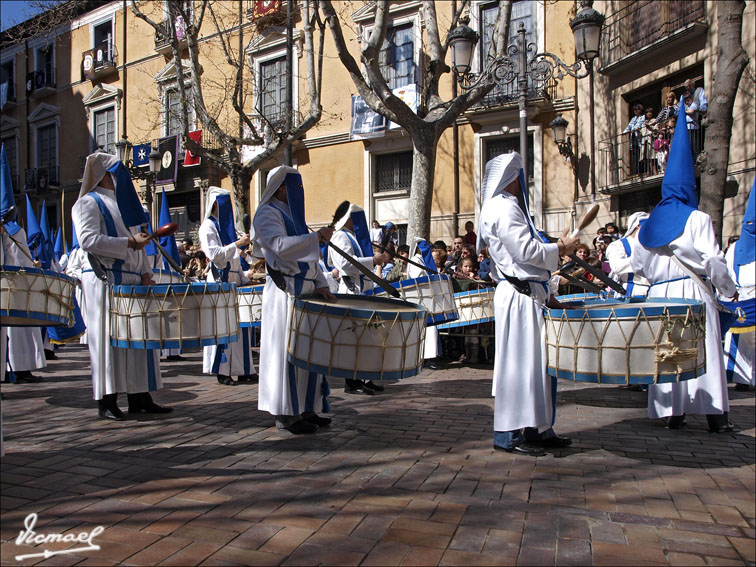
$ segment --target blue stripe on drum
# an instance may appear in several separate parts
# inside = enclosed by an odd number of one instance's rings
[[[263,292],[265,285],[259,285],[257,286],[241,286],[237,287],[237,293],[242,295],[249,294],[260,294]]]
[[[467,326],[482,324],[494,321],[495,317],[488,317],[480,319],[465,321],[459,321],[450,323],[446,323],[442,325],[438,325],[437,328],[441,330],[457,328]]]
[[[304,311],[322,313],[333,315],[351,317],[357,319],[369,319],[375,316],[408,321],[426,318],[426,309],[421,305],[401,300],[376,297],[371,298],[369,302],[382,304],[386,306],[386,310],[372,309],[363,309],[351,307],[341,307],[337,302],[328,304],[317,302],[307,301],[318,298],[311,296],[307,298],[295,298],[294,307]],[[392,305],[416,307],[416,311],[397,312],[391,309]],[[364,296],[359,296],[347,294],[336,294],[337,299],[341,298],[353,300]]]
[[[458,315],[453,313],[445,312],[434,315],[428,315],[426,323],[427,326],[439,325],[441,323],[446,323],[452,321],[458,320]]]
[[[684,372],[679,375],[675,374],[660,374],[656,380],[655,375],[629,375],[629,377],[624,374],[620,375],[611,375],[601,374],[600,379],[596,373],[573,372],[568,370],[558,370],[551,366],[547,366],[547,374],[561,378],[581,382],[605,384],[617,384],[621,385],[630,384],[649,385],[653,384],[672,383],[694,379],[699,377],[705,373],[705,367],[702,366],[696,369]]]
[[[116,295],[151,295],[158,296],[163,294],[168,291],[172,291],[175,295],[211,293],[222,292],[236,291],[237,288],[235,283],[211,282],[196,282],[192,283],[159,284],[150,286],[134,285],[116,285],[112,286],[112,293]]]
[[[75,284],[75,279],[67,275],[51,270],[29,267],[23,267],[8,265],[1,265],[0,271],[7,272],[24,272],[32,274],[43,274],[47,276],[66,281],[72,284]]]
[[[261,327],[261,322],[257,321],[258,322],[251,322],[253,323],[247,322],[240,322],[239,325],[242,328],[257,328]]]
[[[309,363],[295,358],[290,354],[288,354],[288,361],[296,367],[333,377],[367,380],[395,380],[413,377],[420,373],[422,369],[422,365],[413,368],[402,370],[386,372],[366,372],[360,371],[356,376],[354,369],[331,368],[321,365]]]
[[[229,344],[238,341],[238,335],[234,334],[229,337],[214,337],[198,339],[166,340],[125,340],[111,339],[111,346],[119,348],[125,348],[145,350],[180,348],[189,348]]]
[[[644,297],[631,297],[623,300],[618,298],[603,300],[599,299],[573,303],[575,309],[563,309],[559,308],[545,309],[551,318],[581,319],[586,318],[592,319],[621,318],[635,318],[640,308],[647,317],[656,317],[666,313],[673,315],[685,315],[689,309],[696,313],[701,313],[704,307],[700,300],[678,298]],[[605,305],[607,309],[580,309],[580,307],[591,307],[596,305]],[[632,304],[643,304],[641,307]]]
[[[426,283],[431,281],[448,280],[452,279],[446,274],[428,274],[428,275],[415,278],[406,279],[394,282],[390,282],[390,285],[396,289],[400,289],[404,287],[409,287],[420,284]],[[383,289],[377,287],[366,291],[365,291],[363,295],[368,296],[373,296],[387,293]]]
[[[69,319],[64,316],[59,316],[43,312],[29,311],[10,309],[11,310],[0,309],[0,318],[13,318],[32,319],[37,322],[33,324],[14,324],[13,326],[33,327],[40,326],[45,326],[43,322],[47,322],[50,325],[68,325]]]

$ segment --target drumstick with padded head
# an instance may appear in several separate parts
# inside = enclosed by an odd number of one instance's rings
[[[153,239],[166,237],[172,235],[177,231],[178,227],[177,223],[172,222],[164,225],[160,227],[156,230],[150,235],[148,240],[153,240]]]
[[[570,232],[569,228],[565,228],[560,238],[564,238],[569,235],[573,238],[577,236],[579,232],[589,225],[596,217],[599,211],[599,204],[594,204],[582,217],[574,231]]]

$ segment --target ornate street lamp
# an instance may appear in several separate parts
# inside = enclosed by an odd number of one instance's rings
[[[592,8],[593,0],[581,0],[581,10],[577,13],[576,17],[570,20],[569,24],[573,32],[576,50],[576,54],[579,59],[591,63],[599,54],[601,31],[605,18],[602,14]]]
[[[554,137],[554,143],[557,145],[560,155],[572,159],[574,156],[571,141],[567,136],[566,132],[569,122],[563,118],[561,114],[557,114],[557,117],[548,125],[552,128]]]
[[[478,33],[467,25],[469,18],[463,18],[459,21],[463,23],[451,31],[448,37],[449,46],[451,50],[454,72],[458,75],[465,75],[470,72],[474,48],[479,38]]]

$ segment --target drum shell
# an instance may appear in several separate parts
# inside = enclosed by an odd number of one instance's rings
[[[238,339],[238,309],[235,284],[209,283],[171,284],[148,286],[123,285],[112,286],[110,299],[111,345],[120,348],[153,349],[188,348],[232,343]]]
[[[339,294],[336,298],[365,305],[357,308],[340,306],[338,301],[334,303],[312,302],[313,296],[303,296],[294,300],[288,347],[288,360],[295,366],[310,371],[343,378],[371,380],[389,380],[407,378],[417,375],[422,368],[423,350],[427,313],[424,307],[404,301]],[[409,310],[401,311],[392,310],[392,306],[400,305]]]
[[[243,286],[237,288],[238,295],[239,317],[239,323],[240,327],[260,327],[262,318],[262,295],[265,285],[257,285],[255,286]]]
[[[4,265],[0,269],[0,325],[5,326],[51,326],[72,324],[74,319],[74,308],[73,295],[75,287],[75,280],[68,276],[54,271],[35,268]]]
[[[486,323],[493,321],[495,317],[494,302],[495,287],[487,287],[479,289],[456,293],[454,294],[454,298],[459,316],[458,320],[450,323],[446,323],[438,326],[439,329],[449,329]]]
[[[545,327],[548,373],[557,377],[583,382],[617,384],[647,384],[676,382],[696,378],[705,373],[705,307],[700,301],[687,299],[649,298],[636,298],[601,300],[585,300],[583,308],[569,309],[547,309],[545,315]]]
[[[170,270],[160,269],[152,269],[152,277],[154,284],[159,285],[175,283],[186,283],[184,276],[175,272]]]
[[[408,279],[391,283],[392,287],[398,290],[402,300],[421,305],[428,311],[427,326],[438,325],[458,319],[458,313],[454,295],[451,277],[446,274],[429,274],[418,278]],[[377,287],[365,293],[365,296],[387,297],[386,292]]]

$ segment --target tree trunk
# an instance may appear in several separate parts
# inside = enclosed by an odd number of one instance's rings
[[[242,228],[242,218],[244,214],[250,214],[249,196],[249,192],[252,174],[245,168],[239,168],[231,174],[233,186],[233,195],[235,203],[235,222],[238,228]]]
[[[733,108],[741,76],[748,63],[748,57],[741,44],[742,30],[742,19],[745,3],[741,0],[716,2],[717,18],[717,58],[706,119],[707,125],[703,155],[699,157],[699,165],[701,172],[701,190],[700,209],[710,215],[718,241],[722,242],[724,193],[729,157],[730,142],[733,123]]]
[[[430,226],[435,167],[437,139],[432,134],[422,133],[413,137],[413,164],[408,216],[408,228],[407,243],[411,248],[415,237],[430,239]]]

